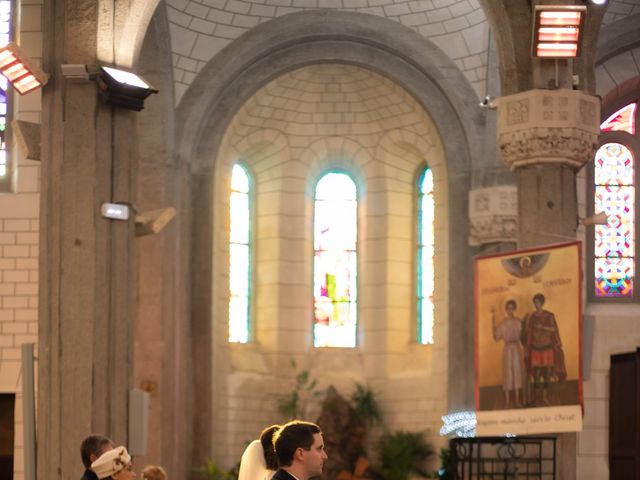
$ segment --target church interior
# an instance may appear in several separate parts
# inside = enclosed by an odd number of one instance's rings
[[[0,0],[0,48],[12,42],[45,76],[41,86],[23,95],[2,76],[0,84],[0,463],[13,480],[33,480],[24,459],[33,455],[39,480],[79,478],[83,471],[78,448],[85,435],[99,431],[125,446],[132,442],[132,391],[142,391],[148,408],[146,450],[133,465],[162,464],[171,479],[195,478],[193,469],[208,459],[225,469],[233,469],[246,445],[267,425],[286,421],[276,399],[292,389],[302,371],[318,391],[333,387],[347,399],[360,384],[374,392],[388,428],[422,432],[434,449],[448,446],[440,432],[445,414],[474,410],[476,344],[474,258],[570,241],[581,243],[581,361],[582,431],[557,434],[557,478],[590,480],[640,478],[613,474],[612,424],[638,432],[640,396],[630,397],[631,411],[621,412],[612,401],[611,356],[635,352],[640,343],[640,289],[635,289],[637,196],[635,162],[640,154],[640,0]],[[543,8],[569,7],[581,15],[574,52],[545,56],[537,30]],[[24,438],[24,344],[35,344],[35,439]],[[139,74],[146,96],[133,109],[106,79],[105,66]],[[640,472],[640,442],[632,437],[628,471]],[[319,403],[308,397],[299,413],[314,422]],[[127,213],[128,219],[107,218],[107,203]],[[597,224],[587,221],[603,211],[607,217]]]

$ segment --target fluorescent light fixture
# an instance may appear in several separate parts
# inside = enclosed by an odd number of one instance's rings
[[[103,203],[101,206],[101,215],[105,218],[117,220],[127,220],[129,217],[129,208],[127,205],[115,203]]]
[[[555,58],[573,58],[579,56],[580,52],[581,35],[583,30],[586,12],[586,6],[562,5],[536,5],[535,10],[535,17],[533,47],[533,53],[534,57]]]
[[[0,48],[0,71],[7,79],[18,93],[23,95],[32,91],[46,84],[48,80],[48,75],[41,70],[30,58],[21,51],[17,44],[11,42]]]
[[[100,72],[98,76],[99,96],[105,103],[124,108],[139,111],[144,108],[144,101],[150,94],[158,92],[139,76],[131,72],[111,67],[101,67]]]

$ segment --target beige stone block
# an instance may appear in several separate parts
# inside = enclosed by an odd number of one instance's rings
[[[5,258],[0,258],[0,270],[12,270],[16,269],[16,259],[10,258],[11,259]]]
[[[30,257],[30,250],[28,246],[17,245],[13,246],[3,246],[3,255],[6,257],[15,257],[13,258],[22,257]]]
[[[9,196],[0,196],[0,209],[3,213],[4,219],[4,232],[23,232],[30,231],[30,220],[26,219],[7,219],[8,215],[7,216],[8,211],[4,208],[10,208],[13,206],[9,202],[5,202],[7,198],[16,198],[36,200],[35,195],[33,198],[29,195],[13,195]],[[37,211],[33,212],[37,217]]]
[[[28,297],[22,296],[7,296],[2,298],[2,304],[3,308],[24,308],[29,305],[29,301]]]
[[[28,334],[28,328],[27,324],[23,323],[13,323],[3,322],[2,327],[2,334],[6,335],[13,334]]]
[[[38,243],[39,237],[38,233],[34,232],[21,232],[16,235],[16,243],[20,245],[37,245]]]
[[[576,465],[576,478],[584,480],[601,480],[610,478],[608,464],[608,459],[606,455],[578,455]]]
[[[28,167],[24,166],[18,168],[18,180],[17,191],[21,193],[35,193],[39,192],[39,167]]]
[[[608,400],[601,399],[603,400],[586,400],[584,404],[584,416],[583,423],[585,427],[598,427],[607,428],[608,424],[609,408]]]
[[[29,281],[29,273],[25,271],[13,270],[7,270],[2,273],[2,278],[4,282],[20,282],[24,283]]]
[[[585,456],[608,455],[608,431],[605,429],[595,428],[597,429],[586,429],[579,433],[577,438],[578,448],[578,456]]]
[[[43,40],[43,36],[42,32],[37,32],[22,32],[20,35],[20,47],[33,59],[38,59],[42,58]]]
[[[16,243],[16,234],[14,233],[0,233],[0,245],[12,245]]]
[[[42,31],[42,7],[39,5],[23,5],[21,8],[21,17],[20,28],[21,32],[34,31]]]
[[[0,309],[0,322],[13,321],[15,317],[15,310],[11,309]]]
[[[38,270],[38,260],[33,258],[15,258],[15,264],[14,268],[18,270]]]
[[[0,392],[15,392],[18,390],[20,383],[20,361],[8,361],[4,360],[0,364]],[[7,338],[3,336],[0,336],[0,347],[13,347],[13,337],[8,337],[9,341],[8,343],[6,342]]]
[[[20,111],[27,112],[29,111],[34,112],[41,112],[42,96],[42,89],[37,89],[20,97],[19,98],[18,107]],[[38,167],[38,163],[33,163],[34,167]]]
[[[16,284],[15,289],[15,294],[18,295],[37,295],[38,293],[38,285],[36,284]]]
[[[4,283],[0,283],[0,295],[4,296],[5,295],[14,295],[15,293],[15,284],[10,283],[6,283],[2,282]]]

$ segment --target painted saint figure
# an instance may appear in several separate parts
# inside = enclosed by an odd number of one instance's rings
[[[545,297],[541,292],[533,296],[535,311],[525,317],[525,324],[523,332],[522,341],[525,348],[525,362],[528,378],[533,382],[534,392],[534,405],[538,400],[539,392],[541,391],[541,400],[544,405],[550,405],[548,394],[549,386],[551,381],[559,382],[566,380],[566,370],[563,351],[558,328],[554,314],[542,308],[545,302]]]
[[[514,405],[517,407],[523,407],[523,398],[522,393],[523,389],[524,367],[522,349],[520,344],[522,332],[522,321],[514,315],[517,308],[517,304],[515,300],[511,299],[505,303],[506,318],[496,326],[495,310],[492,306],[491,311],[493,331],[493,337],[495,341],[504,340],[503,354],[502,359],[502,380],[505,402],[505,408],[509,409]],[[513,396],[513,405],[511,402],[511,396]]]

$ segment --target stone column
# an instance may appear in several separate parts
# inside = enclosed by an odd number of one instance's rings
[[[519,247],[526,247],[574,240],[578,221],[575,172],[592,158],[597,148],[599,129],[600,102],[598,98],[576,90],[561,89],[551,90],[536,89],[500,98],[498,104],[498,142],[503,159],[517,175],[519,220]]]
[[[91,432],[100,432],[112,437],[117,444],[127,444],[128,392],[131,386],[134,289],[133,261],[133,219],[126,221],[106,220],[99,215],[102,202],[130,202],[133,198],[134,171],[132,167],[135,126],[133,114],[98,103],[96,83],[76,84],[65,82],[60,73],[60,64],[67,63],[98,65],[98,38],[106,39],[98,18],[105,14],[102,3],[94,0],[54,0],[45,3],[43,68],[52,75],[50,82],[43,90],[41,180],[41,208],[38,384],[38,478],[48,480],[78,478],[82,471],[79,447],[81,440]]]
[[[598,145],[600,102],[598,98],[577,90],[559,88],[553,90],[535,89],[500,98],[498,105],[498,142],[503,159],[517,175],[519,222],[519,247],[521,248],[575,240],[578,223],[578,214],[575,171],[592,159]],[[577,439],[575,433],[558,434],[557,465],[559,480],[572,480],[576,478]]]

